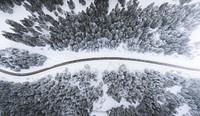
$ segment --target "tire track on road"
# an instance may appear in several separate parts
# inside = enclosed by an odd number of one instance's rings
[[[66,65],[77,63],[84,62],[95,61],[112,60],[112,61],[117,60],[130,61],[135,62],[139,62],[143,63],[152,64],[163,66],[171,67],[181,69],[193,71],[197,71],[200,72],[200,69],[188,67],[177,65],[161,62],[156,61],[146,60],[134,58],[117,57],[95,57],[93,58],[87,58],[79,59],[68,61],[54,65],[46,68],[31,72],[25,73],[19,73],[11,72],[1,69],[0,70],[1,73],[3,73],[14,76],[28,76],[38,74],[52,69],[55,68]]]

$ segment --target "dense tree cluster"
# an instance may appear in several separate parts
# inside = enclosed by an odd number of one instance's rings
[[[195,79],[191,79],[189,84],[188,85],[190,86],[184,86],[182,89],[181,93],[180,93],[186,100],[186,102],[191,109],[190,112],[192,116],[196,116],[200,115],[200,91],[199,89],[200,85],[200,80],[198,79],[199,80]]]
[[[79,3],[83,5],[86,5],[86,0],[79,0]]]
[[[55,10],[57,5],[61,5],[65,4],[63,2],[63,0],[52,0],[54,1],[50,0],[27,0],[28,3],[25,2],[25,0],[1,0],[0,3],[0,11],[2,11],[6,13],[12,14],[14,11],[13,12],[13,7],[16,5],[21,5],[19,6],[23,5],[26,6],[26,7],[28,11],[32,11],[33,12],[38,10],[36,9],[41,9],[43,5],[50,11],[51,11]]]
[[[110,71],[112,72],[105,71],[103,75],[103,79],[104,83],[108,85],[108,87],[107,94],[117,101],[118,102],[120,102],[122,98],[125,98],[128,102],[136,104],[139,103],[136,107],[130,106],[130,108],[122,108],[124,107],[114,108],[107,112],[111,116],[122,116],[121,113],[124,116],[132,116],[130,115],[137,116],[172,116],[175,112],[176,114],[176,108],[183,104],[181,97],[175,95],[165,90],[165,88],[170,87],[172,87],[176,85],[179,85],[184,82],[184,79],[176,75],[169,73],[165,73],[167,74],[163,75],[158,72],[151,70],[146,70],[143,72],[131,72],[127,69],[125,65],[121,65],[118,71]]]
[[[93,102],[97,100],[102,95],[102,91],[101,84],[97,83],[96,80],[97,77],[95,72],[91,72],[89,69],[84,69],[74,74],[69,73],[71,72],[66,71],[62,73],[57,74],[55,77],[49,76],[46,78],[41,79],[35,82],[14,83],[10,82],[6,82],[0,81],[0,115],[3,116],[89,116],[93,108]],[[95,82],[95,86],[90,84]]]
[[[91,71],[90,67],[87,64],[84,69],[74,73],[73,74],[66,69],[63,73],[59,73],[54,76],[48,76],[37,81],[33,82],[16,83],[3,81],[0,81],[0,115],[5,116],[9,115],[10,116],[14,115],[17,116],[31,116],[35,115],[46,116],[88,116],[92,112],[93,108],[93,103],[96,101],[106,93],[110,97],[111,97],[118,102],[123,98],[131,104],[127,107],[123,106],[118,107],[114,107],[108,110],[107,113],[110,116],[175,116],[178,108],[186,104],[190,107],[189,113],[193,116],[197,116],[200,114],[199,110],[200,102],[200,89],[199,91],[200,83],[200,79],[191,79],[193,80],[186,79],[179,75],[170,73],[168,72],[164,74],[153,70],[135,71],[131,71],[127,69],[125,65],[121,65],[118,70],[114,71],[104,71],[102,75],[103,82],[100,81],[97,72]],[[173,86],[182,86],[181,90],[175,94],[165,88],[175,87]],[[109,87],[105,90],[105,85]]]
[[[67,3],[71,11],[66,11],[59,6],[64,2],[61,0],[55,0],[56,3],[50,2],[51,0],[47,2],[27,0],[31,5],[24,3],[25,8],[33,14],[30,16],[21,20],[21,24],[11,20],[6,20],[7,24],[12,25],[14,33],[6,32],[2,34],[9,39],[17,42],[21,42],[27,45],[34,46],[41,46],[50,45],[52,49],[58,50],[62,50],[65,48],[75,51],[79,51],[83,50],[94,51],[104,48],[109,48],[113,49],[118,47],[122,43],[126,44],[129,51],[146,52],[152,52],[168,54],[178,53],[179,54],[187,54],[190,50],[188,45],[190,32],[198,26],[200,17],[200,10],[199,3],[193,4],[185,4],[184,0],[182,0],[184,5],[174,5],[167,3],[165,3],[160,6],[155,6],[153,3],[143,9],[139,7],[139,1],[135,0],[130,0],[127,5],[126,5],[124,0],[118,0],[119,2],[113,10],[108,13],[109,4],[107,0],[96,0],[85,10],[76,14],[72,11],[77,7],[73,0],[68,0]],[[48,10],[53,12],[57,18],[43,12],[41,5],[44,4]],[[79,0],[80,4],[85,4],[86,0]],[[122,9],[118,8],[121,3]],[[34,15],[37,12],[39,16]],[[50,34],[42,34],[47,32]],[[40,25],[33,25],[37,23]]]
[[[191,116],[199,116],[200,114],[200,90],[199,91],[200,84],[200,80],[198,79],[184,79],[184,81],[180,81],[180,79],[183,80],[177,75],[169,75],[176,78],[172,79],[174,78],[170,78],[175,81],[175,80],[179,79],[178,84],[179,82],[181,86],[182,85],[181,91],[177,95],[171,94],[169,92],[162,96],[165,100],[165,102],[169,102],[168,103],[166,107],[166,103],[160,104],[158,104],[158,102],[160,98],[158,96],[156,100],[151,94],[150,94],[144,97],[141,103],[136,107],[132,106],[126,107],[122,106],[114,108],[113,108],[108,111],[107,112],[109,116],[141,116],[145,115],[152,116],[161,116],[159,115],[166,116],[176,116],[176,112],[172,109],[170,108],[175,108],[175,106],[185,103],[186,104],[190,107],[189,112]]]
[[[187,3],[189,3],[193,0],[179,0],[180,4],[183,5]]]
[[[7,49],[0,50],[0,66],[2,66],[6,68],[10,68],[10,69],[18,72],[22,69],[28,69],[34,66],[42,66],[45,62],[47,59],[47,57],[36,53],[28,53],[30,52],[26,50],[22,50],[15,48],[5,48]]]

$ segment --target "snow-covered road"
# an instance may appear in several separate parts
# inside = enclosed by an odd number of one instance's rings
[[[73,60],[65,62],[58,64],[56,64],[52,66],[45,68],[35,71],[26,73],[15,73],[11,72],[1,69],[0,70],[1,73],[3,73],[14,76],[28,76],[33,75],[44,72],[45,71],[51,70],[58,67],[71,64],[83,62],[94,61],[102,61],[107,60],[111,61],[109,60],[116,61],[114,60],[123,61],[131,61],[145,63],[149,64],[153,64],[163,66],[169,67],[176,68],[184,70],[187,70],[200,72],[200,69],[196,68],[188,67],[177,65],[166,63],[155,61],[139,59],[133,58],[117,57],[95,57],[91,58],[88,58]]]

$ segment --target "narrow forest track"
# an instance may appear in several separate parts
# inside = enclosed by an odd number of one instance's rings
[[[117,57],[96,57],[92,58],[87,58],[79,59],[68,61],[54,65],[46,68],[31,72],[25,73],[17,73],[11,72],[1,69],[0,70],[1,73],[3,73],[14,76],[29,76],[41,73],[52,69],[55,68],[66,65],[77,63],[84,62],[95,61],[112,60],[112,61],[117,60],[130,61],[134,62],[138,62],[152,64],[163,66],[175,68],[187,70],[193,71],[197,71],[200,72],[200,69],[188,67],[177,65],[161,62],[154,61],[141,59],[133,58]]]

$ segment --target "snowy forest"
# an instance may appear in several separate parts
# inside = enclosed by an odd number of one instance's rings
[[[42,66],[46,60],[47,58],[48,57],[38,54],[30,54],[29,51],[25,50],[20,50],[16,48],[8,48],[4,50],[0,50],[0,65],[6,67],[4,68],[9,68],[17,72],[18,72],[22,69],[28,69],[33,66]]]
[[[184,5],[187,0],[182,0],[181,5],[174,5],[167,3],[165,3],[158,7],[153,3],[142,10],[139,6],[139,1],[135,0],[130,0],[125,7],[125,0],[119,0],[119,2],[112,11],[108,13],[108,9],[109,5],[108,0],[96,0],[84,11],[82,11],[77,14],[72,11],[76,7],[73,0],[66,1],[71,11],[72,12],[65,11],[59,6],[64,5],[63,0],[56,0],[54,1],[50,0],[46,1],[40,0],[28,0],[23,5],[32,15],[27,18],[22,19],[20,24],[10,19],[6,20],[6,23],[11,26],[14,33],[4,31],[2,35],[13,41],[19,42],[31,46],[41,46],[50,45],[53,50],[64,50],[64,48],[77,52],[82,50],[93,51],[97,51],[102,48],[116,49],[122,42],[127,46],[130,51],[147,52],[164,53],[168,55],[175,53],[182,54],[189,54],[190,48],[188,45],[190,33],[199,25],[200,13],[200,7],[196,7],[200,4]],[[23,0],[1,0],[1,10],[7,13],[13,13],[12,8],[13,4],[22,5]],[[53,17],[44,13],[41,6],[45,6],[49,11],[54,13],[56,17]],[[86,4],[86,0],[79,0],[80,4],[84,5]],[[122,9],[118,8],[122,6]]]
[[[90,68],[87,64],[84,69],[72,74],[66,69],[63,73],[58,73],[54,78],[50,75],[35,82],[31,82],[17,83],[0,81],[0,108],[2,116],[12,115],[19,116],[88,116],[92,111],[93,103],[98,100],[106,94],[111,97],[118,102],[120,102],[122,98],[126,99],[129,103],[134,103],[138,102],[140,105],[126,107],[124,106],[115,107],[105,112],[110,116],[146,116],[144,115],[153,116],[176,116],[175,113],[177,113],[176,108],[184,104],[189,104],[190,108],[191,106],[190,112],[192,116],[196,116],[200,115],[199,109],[200,99],[200,93],[199,89],[200,85],[200,80],[196,79],[186,80],[185,77],[167,72],[164,75],[156,71],[147,69],[143,72],[135,71],[131,71],[127,69],[125,65],[121,65],[116,71],[114,70],[110,72],[106,70],[101,74],[104,79],[100,82],[97,81],[98,72],[92,72]],[[173,87],[174,86],[181,86],[182,88],[179,94],[172,93],[165,88]],[[103,85],[108,87],[107,91],[103,91]]]
[[[145,6],[140,5],[142,1],[148,2],[148,0],[0,0],[0,116],[200,116],[200,61],[194,54],[194,43],[197,48],[200,43],[200,39],[191,44],[191,36],[193,32],[200,27],[200,1],[193,3],[194,0],[170,0],[159,4],[154,0]],[[125,57],[130,60],[124,61]]]

